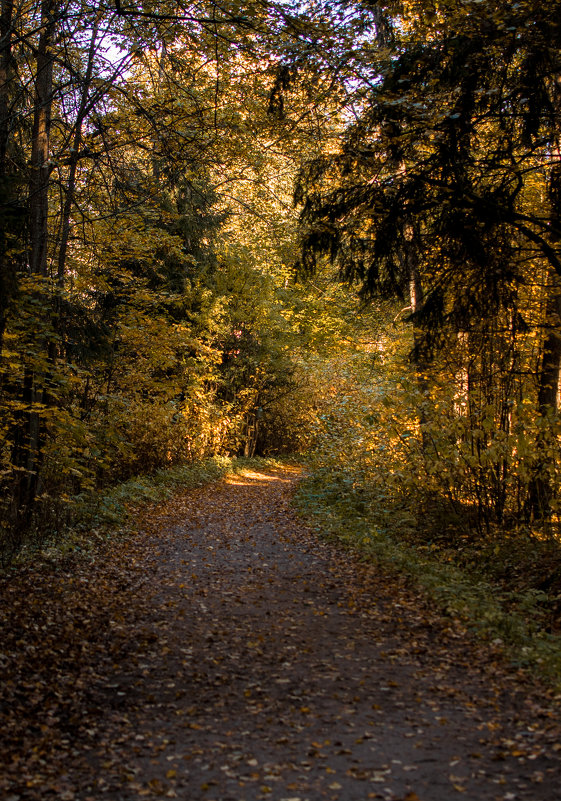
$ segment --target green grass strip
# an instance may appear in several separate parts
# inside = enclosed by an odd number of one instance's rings
[[[441,562],[400,539],[400,525],[408,525],[407,521],[400,523],[400,516],[379,509],[373,514],[350,494],[341,493],[341,480],[326,473],[309,476],[301,482],[295,501],[301,513],[316,526],[320,535],[351,550],[362,560],[376,564],[385,571],[406,576],[436,602],[444,613],[459,620],[480,637],[501,642],[514,665],[538,672],[557,688],[561,690],[561,638],[548,633],[540,625],[541,616],[539,606],[544,594],[533,590],[517,593],[502,591],[500,587],[482,579],[477,579],[453,565]]]
[[[156,471],[151,474],[135,477],[106,490],[74,496],[71,500],[71,522],[62,530],[54,532],[52,536],[38,545],[31,543],[25,546],[9,569],[15,569],[22,564],[38,559],[54,562],[71,554],[87,555],[93,553],[98,541],[128,535],[133,531],[138,509],[158,504],[178,493],[217,481],[228,475],[240,473],[246,470],[279,466],[284,460],[272,458],[242,458],[217,456],[197,462]]]

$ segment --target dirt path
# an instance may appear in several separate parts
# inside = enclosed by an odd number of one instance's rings
[[[503,666],[493,648],[474,644],[458,627],[439,617],[398,581],[387,579],[314,538],[290,510],[290,497],[297,471],[288,469],[240,476],[190,493],[144,521],[145,534],[121,553],[118,569],[111,558],[79,577],[81,614],[72,611],[77,655],[61,674],[53,684],[60,697],[47,717],[44,696],[34,727],[21,742],[13,730],[3,785],[7,799],[118,800],[157,796],[197,801],[300,801],[381,799],[415,801],[554,801],[561,797],[561,742],[555,700]],[[103,593],[83,589],[104,579]],[[76,699],[65,707],[64,689]]]

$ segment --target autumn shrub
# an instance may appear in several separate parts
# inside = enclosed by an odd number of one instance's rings
[[[456,385],[440,380],[437,370],[420,375],[403,350],[391,346],[391,335],[379,350],[374,349],[339,366],[332,394],[317,422],[314,447],[309,456],[310,476],[302,490],[301,503],[350,547],[359,547],[388,567],[406,571],[448,608],[491,636],[500,637],[525,653],[528,662],[545,659],[553,673],[561,669],[561,650],[554,635],[561,629],[561,552],[556,523],[560,454],[556,420],[541,420],[534,404],[527,401],[509,405],[508,425],[498,425],[496,405],[471,403],[469,416],[459,405]],[[540,521],[526,516],[527,503],[536,475],[543,477],[552,491],[550,519]]]
[[[107,474],[100,476],[104,484],[109,482],[183,463],[193,462],[224,451],[230,434],[230,420],[222,410],[211,403],[189,402],[178,404],[163,403],[161,399],[144,401],[140,398],[133,398],[128,402],[120,397],[114,404],[110,430],[105,426],[101,437],[105,439],[109,461]]]
[[[427,597],[438,605],[442,611],[479,635],[493,641],[496,648],[504,649],[516,665],[538,671],[554,684],[561,687],[561,641],[559,626],[552,626],[552,601],[558,603],[559,598],[523,582],[517,589],[510,589],[499,581],[495,575],[467,570],[457,563],[453,553],[444,553],[426,543],[424,548],[409,540],[416,523],[416,515],[402,505],[397,506],[379,489],[377,493],[367,493],[376,504],[365,505],[362,490],[351,478],[315,469],[299,486],[297,502],[308,523],[315,523],[321,536],[326,537],[349,549],[361,559],[375,563],[380,570],[406,577],[423,590]],[[508,561],[494,548],[494,564],[501,563],[507,568]],[[516,551],[509,550],[510,563],[516,561]],[[559,566],[559,552],[555,555]]]
[[[307,359],[300,362],[291,377],[291,381],[284,387],[280,386],[264,409],[259,427],[258,452],[263,455],[307,453],[312,446],[317,432],[317,422],[323,406],[327,402],[330,393],[329,360],[321,359],[316,355],[310,355]]]
[[[263,466],[274,467],[280,463],[272,458],[247,459],[223,456],[215,456],[190,463],[156,470],[151,474],[140,475],[95,492],[87,492],[73,498],[72,513],[66,528],[42,543],[43,550],[48,547],[50,556],[55,559],[69,551],[85,552],[101,538],[121,537],[133,529],[139,510],[163,501],[175,494],[216,481],[227,475],[240,473],[247,469],[258,469]],[[24,550],[23,559],[28,554]]]
[[[420,376],[411,363],[397,354],[375,357],[367,353],[339,371],[336,390],[316,426],[316,447],[311,458],[318,470],[331,471],[338,482],[366,497],[375,498],[381,490],[395,508],[404,505],[415,511],[416,518],[440,516],[452,520],[474,537],[497,537],[517,529],[535,537],[556,536],[559,489],[561,485],[561,442],[558,419],[541,419],[535,404],[527,399],[509,403],[507,424],[501,422],[501,410],[491,403],[478,404],[468,397],[469,413],[459,405],[457,386],[435,371]],[[531,520],[528,510],[533,485],[538,478],[550,488],[548,517],[541,520]]]

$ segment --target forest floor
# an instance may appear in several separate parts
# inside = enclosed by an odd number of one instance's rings
[[[559,697],[505,662],[498,644],[477,642],[456,621],[445,617],[400,577],[391,577],[324,542],[292,511],[291,498],[300,470],[288,467],[250,471],[183,494],[139,514],[136,534],[110,540],[94,554],[28,566],[1,580],[0,796],[7,801],[91,801],[165,797],[196,801],[363,801],[373,799],[416,801],[556,801],[561,791],[561,725]]]

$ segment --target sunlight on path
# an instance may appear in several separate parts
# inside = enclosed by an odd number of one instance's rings
[[[227,476],[225,481],[228,485],[237,486],[253,486],[255,482],[266,483],[280,482],[285,483],[290,483],[303,472],[302,468],[291,466],[283,466],[282,471],[287,477],[278,473],[273,474],[269,473],[258,472],[253,470],[244,470],[234,475]]]

